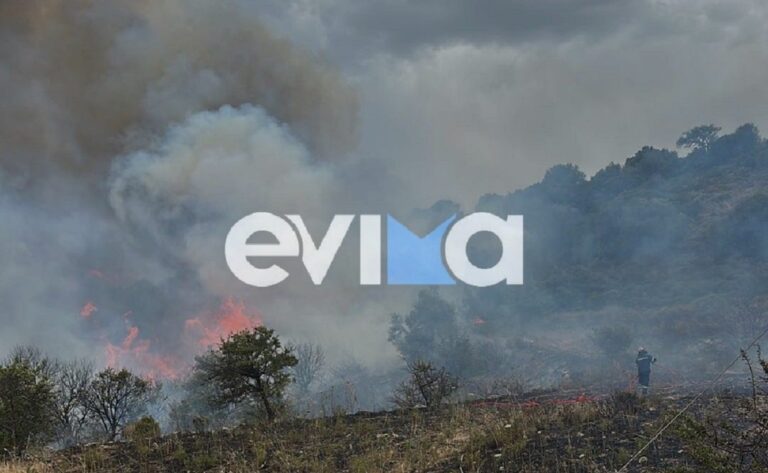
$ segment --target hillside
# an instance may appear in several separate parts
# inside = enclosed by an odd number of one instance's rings
[[[312,420],[295,420],[215,432],[178,434],[131,443],[118,443],[80,447],[60,452],[32,464],[18,464],[1,471],[69,472],[73,473],[98,472],[232,472],[241,473],[259,471],[292,472],[364,472],[419,471],[442,472],[468,471],[485,472],[510,471],[525,472],[558,471],[581,472],[615,471],[625,463],[646,438],[688,399],[670,395],[644,401],[628,394],[597,397],[560,393],[516,399],[509,398],[451,406],[436,413],[418,410],[360,414]],[[628,471],[694,471],[697,464],[678,437],[667,434]]]
[[[534,298],[536,313],[546,313],[558,310],[594,309],[613,304],[635,307],[656,307],[689,301],[714,293],[732,296],[748,296],[763,293],[766,288],[764,274],[768,252],[768,146],[752,125],[744,125],[731,134],[723,136],[681,158],[676,152],[645,147],[622,165],[612,164],[597,172],[589,181],[575,166],[561,165],[550,169],[542,181],[526,189],[505,195],[485,195],[475,209],[504,214],[523,214],[526,219],[526,286],[510,297]]]
[[[660,375],[673,379],[706,377],[716,371],[760,328],[768,325],[768,146],[755,127],[747,123],[728,135],[714,136],[693,146],[687,154],[645,147],[621,164],[610,164],[590,178],[573,165],[558,165],[548,171],[542,181],[506,195],[485,194],[472,211],[489,211],[498,215],[521,214],[525,220],[525,285],[447,290],[417,300],[410,313],[393,318],[394,342],[406,359],[424,355],[466,378],[516,375],[542,386],[557,384],[565,376],[584,386],[600,380],[619,384],[633,370],[628,352],[639,344],[648,346],[664,360]],[[497,241],[479,239],[469,241],[472,258],[479,263],[496,261],[500,248]],[[448,201],[441,201],[415,217],[432,225],[461,208]]]

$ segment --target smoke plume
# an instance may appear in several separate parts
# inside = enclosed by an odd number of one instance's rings
[[[0,86],[4,97],[0,105],[0,290],[5,304],[0,315],[2,352],[19,343],[44,344],[54,355],[83,355],[139,368],[158,376],[173,377],[200,347],[228,331],[262,323],[262,310],[225,270],[221,249],[227,229],[235,219],[255,210],[312,212],[331,204],[335,163],[343,163],[355,145],[357,102],[353,89],[320,58],[272,34],[261,23],[253,3],[245,1],[119,0],[115,1],[11,0],[0,2]]]

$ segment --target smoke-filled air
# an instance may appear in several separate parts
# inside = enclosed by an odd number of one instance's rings
[[[717,375],[768,323],[768,143],[758,128],[768,126],[766,51],[768,8],[758,1],[626,1],[478,2],[481,13],[461,2],[400,2],[207,0],[0,0],[0,359],[49,357],[113,373],[125,368],[157,390],[148,404],[162,431],[224,427],[247,421],[251,407],[208,403],[219,345],[237,333],[278,334],[291,382],[270,378],[294,411],[310,417],[419,405],[401,382],[420,373],[444,374],[442,389],[464,402],[523,392],[561,390],[593,394],[637,387],[636,353],[641,346],[654,353],[653,384],[696,387]],[[321,286],[313,283],[299,259],[284,264],[291,277],[272,288],[246,285],[228,268],[223,245],[233,223],[253,212],[300,214],[317,240],[336,214],[389,214],[423,236],[450,217],[480,212],[524,216],[524,285],[366,286],[359,284],[359,244],[350,232]],[[489,234],[470,239],[468,257],[482,268],[499,260],[501,244]],[[56,446],[77,444],[73,431]],[[748,369],[740,364],[727,373],[739,377]],[[127,437],[116,425],[109,440]]]

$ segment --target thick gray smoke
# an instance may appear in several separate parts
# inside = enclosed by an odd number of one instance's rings
[[[254,298],[224,271],[221,245],[232,220],[258,209],[329,212],[334,184],[333,163],[342,162],[355,145],[357,105],[354,90],[318,58],[269,33],[260,23],[254,4],[246,1],[16,1],[0,1],[0,165],[0,290],[2,297],[0,352],[18,343],[44,344],[54,355],[82,355],[148,366],[160,375],[171,373],[200,346],[226,331],[265,318],[267,303],[251,306]],[[247,305],[227,301],[229,297],[248,298]],[[305,305],[298,316],[310,316]]]
[[[0,69],[0,86],[5,94],[0,110],[0,141],[4,146],[0,160],[6,169],[20,169],[32,176],[41,172],[58,172],[62,169],[83,173],[105,172],[118,152],[146,145],[155,133],[161,133],[171,124],[199,111],[215,109],[224,104],[236,105],[249,103],[261,106],[281,122],[287,123],[317,156],[332,157],[347,153],[355,138],[356,97],[335,72],[306,53],[271,35],[259,22],[255,9],[247,1],[231,0],[219,2],[167,0],[157,1],[9,1],[0,2],[0,53],[3,59]]]

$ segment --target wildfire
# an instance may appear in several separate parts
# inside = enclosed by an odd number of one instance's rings
[[[127,366],[137,369],[146,377],[150,379],[177,379],[182,377],[184,369],[179,361],[174,357],[155,354],[150,351],[151,341],[140,338],[140,332],[138,327],[132,325],[128,327],[128,332],[120,345],[115,345],[108,341],[105,348],[108,367],[117,368]]]
[[[80,311],[80,316],[85,319],[90,319],[93,315],[98,309],[96,305],[91,301],[87,301]]]
[[[133,322],[133,312],[129,310],[122,314],[121,318],[125,326],[125,331],[122,340],[116,340],[98,325],[93,326],[98,332],[104,346],[106,366],[117,369],[125,367],[135,371],[150,379],[181,379],[190,367],[189,361],[204,350],[226,338],[233,333],[259,326],[262,322],[258,312],[247,309],[244,303],[228,297],[221,304],[218,310],[185,320],[180,342],[172,355],[157,349],[158,344],[152,345],[155,340],[143,336],[139,325]],[[86,320],[91,320],[98,307],[89,300],[80,311],[80,316]]]
[[[124,340],[123,339],[122,348],[125,350],[130,350],[134,342],[139,334],[139,330],[137,326],[132,326],[128,328],[128,333]]]
[[[260,326],[262,323],[260,316],[256,313],[248,314],[244,303],[240,301],[236,301],[232,298],[226,298],[216,313],[209,317],[200,316],[186,320],[185,325],[186,330],[197,334],[198,338],[197,342],[199,346],[207,348],[218,343],[223,339],[236,332]]]

